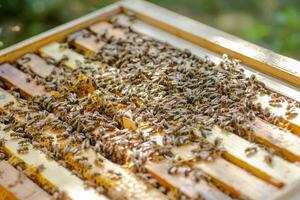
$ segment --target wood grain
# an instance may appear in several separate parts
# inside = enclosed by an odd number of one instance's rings
[[[32,95],[34,91],[34,95],[46,95],[47,93],[44,89],[44,87],[40,85],[38,85],[33,81],[28,82],[29,79],[30,81],[30,76],[29,76],[25,74],[21,71],[9,64],[4,64],[0,65],[0,79],[7,82],[8,84],[13,85],[21,89],[22,93],[26,96]]]
[[[49,58],[53,59],[54,61],[58,63],[58,62],[62,61],[63,64],[68,67],[72,70],[77,69],[80,63],[83,64],[84,62],[84,57],[80,54],[72,50],[67,47],[63,47],[62,44],[55,42],[53,42],[49,44],[40,48],[39,51],[42,57]]]
[[[103,35],[101,34],[105,34],[108,38],[112,37],[116,39],[125,40],[127,37],[123,30],[119,28],[114,28],[113,25],[107,22],[99,22],[101,23],[97,23],[90,26],[89,29],[96,34]]]

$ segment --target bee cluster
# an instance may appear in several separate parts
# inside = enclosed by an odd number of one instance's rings
[[[144,173],[144,164],[149,160],[169,159],[175,164],[168,169],[168,174],[176,174],[180,173],[192,177],[197,182],[201,179],[210,180],[202,172],[183,164],[182,159],[172,153],[171,148],[193,143],[199,146],[192,150],[193,160],[212,160],[218,156],[222,150],[221,140],[216,139],[214,144],[208,144],[205,139],[213,126],[218,126],[223,129],[248,138],[246,132],[251,133],[253,122],[258,117],[275,124],[280,121],[280,117],[272,115],[269,108],[263,109],[257,98],[261,95],[266,94],[271,95],[270,106],[280,107],[282,102],[288,100],[289,104],[287,108],[286,114],[290,119],[297,116],[295,109],[299,104],[268,90],[263,82],[258,81],[254,75],[246,76],[238,60],[231,59],[224,55],[221,63],[214,63],[208,57],[202,58],[195,56],[188,50],[180,50],[170,45],[136,33],[128,28],[121,27],[128,36],[126,40],[120,40],[109,37],[104,33],[97,37],[105,43],[97,55],[93,57],[86,57],[85,63],[76,63],[81,66],[73,71],[63,67],[58,68],[45,78],[37,77],[33,72],[26,68],[21,68],[33,78],[26,81],[34,81],[45,86],[47,91],[52,91],[54,95],[36,96],[26,100],[21,97],[17,88],[10,88],[10,92],[17,98],[23,109],[16,109],[13,102],[6,106],[11,114],[1,116],[1,122],[5,124],[5,131],[12,129],[11,138],[24,138],[19,143],[19,153],[28,153],[28,143],[33,144],[35,148],[40,148],[52,157],[58,160],[69,153],[75,155],[74,160],[79,163],[89,168],[86,157],[76,156],[82,150],[93,147],[96,152],[117,163],[124,164],[139,172]],[[246,156],[253,156],[258,150],[254,147],[250,147],[245,150]],[[58,141],[62,138],[68,139],[68,143],[63,147],[52,141]],[[40,134],[48,130],[57,131],[57,136]],[[128,129],[124,125],[124,117],[134,123]],[[272,166],[272,157],[266,157],[265,161]],[[42,147],[41,143],[50,146],[50,151]],[[24,118],[23,122],[18,122],[14,119],[20,117]],[[102,161],[100,156],[97,165],[101,165]],[[51,59],[47,63],[55,63]],[[198,138],[199,132],[203,138]],[[29,62],[24,58],[23,63]],[[151,178],[144,178],[152,182]],[[153,185],[159,185],[154,181]],[[5,157],[0,154],[0,158]]]

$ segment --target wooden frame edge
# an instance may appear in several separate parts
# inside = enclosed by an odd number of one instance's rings
[[[299,88],[300,88],[300,62],[291,58],[286,57],[266,49],[253,44],[227,33],[223,32],[201,23],[178,14],[145,1],[135,0],[123,0],[121,6],[125,12],[129,11],[135,14],[137,18],[145,22],[168,32],[218,53],[224,53],[239,59],[244,63],[255,69],[289,83]],[[294,66],[299,66],[299,69],[298,69]]]
[[[40,47],[55,40],[55,41],[59,41],[65,38],[69,34],[78,30],[79,30],[99,21],[108,19],[121,12],[122,11],[120,6],[121,2],[116,3],[112,4],[101,9],[95,11],[84,16],[66,23],[61,25],[42,33],[11,46],[0,51],[0,64],[6,62],[12,62],[19,57],[28,52],[37,50]]]

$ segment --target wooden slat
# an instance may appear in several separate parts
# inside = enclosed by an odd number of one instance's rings
[[[87,149],[82,151],[79,156],[85,157],[89,159],[88,162],[89,166],[79,164],[71,154],[70,154],[64,158],[66,163],[73,168],[85,178],[85,179],[94,181],[98,185],[106,187],[108,191],[108,195],[113,198],[118,198],[122,197],[126,198],[145,199],[165,199],[164,195],[141,180],[132,173],[131,173],[119,166],[109,161],[105,158],[99,154],[97,154],[91,147]],[[60,143],[61,147],[60,151],[64,151],[64,146],[69,142],[66,140],[59,140],[58,143]],[[50,130],[45,132],[44,134],[52,135],[55,139],[58,133]],[[13,96],[8,94],[7,92],[3,91],[6,94],[3,96],[9,96],[7,99],[15,98]],[[98,158],[104,161],[98,166],[96,161]],[[121,174],[121,176],[116,177],[116,174]],[[34,90],[32,93],[35,94]],[[77,145],[80,146],[80,144]]]
[[[52,71],[57,70],[55,66],[51,64],[49,64],[44,60],[37,55],[32,53],[28,53],[17,60],[17,62],[18,64],[30,69],[33,72],[41,77],[45,78],[50,75],[51,75]]]
[[[18,143],[22,139],[12,139],[10,136],[11,131],[9,132],[5,132],[1,130],[0,133],[0,137],[6,140],[4,145],[5,151],[9,154],[11,158],[15,159],[15,160],[24,162],[28,171],[29,176],[33,176],[36,181],[43,185],[45,185],[51,190],[59,189],[65,192],[68,196],[74,200],[79,199],[85,198],[92,199],[104,199],[108,199],[102,195],[98,194],[94,189],[90,188],[87,189],[84,182],[80,179],[74,175],[68,170],[50,158],[39,150],[34,149],[32,145],[28,145],[29,150],[27,154],[22,154],[18,153],[19,144]],[[2,89],[0,89],[0,95],[7,97],[0,99],[0,105],[1,109],[8,101],[14,100],[11,95],[6,95],[6,92]],[[34,173],[32,175],[30,169],[35,169],[39,167],[39,166],[43,166],[44,169],[38,174]],[[3,128],[3,124],[0,124],[1,129]],[[59,175],[56,173],[59,172]]]
[[[267,199],[273,194],[277,193],[278,189],[272,186],[267,184],[263,181],[253,176],[247,172],[232,164],[222,159],[217,159],[213,162],[200,162],[194,165],[199,168],[209,175],[215,179],[221,177],[224,182],[220,183],[218,179],[217,183],[222,187],[229,191],[234,195],[241,196],[245,196],[251,199],[259,200],[259,199],[263,200]]]
[[[113,25],[111,23],[107,22],[99,22],[101,23],[97,23],[90,26],[90,30],[95,33],[100,34],[108,31],[108,30],[113,28]]]
[[[300,138],[297,136],[289,132],[285,131],[284,131],[273,125],[264,122],[264,121],[257,118],[254,122],[255,126],[253,126],[256,137],[257,140],[266,145],[274,147],[277,150],[284,155],[289,159],[295,161],[300,161]]]
[[[97,38],[95,35],[89,34],[90,35],[85,35],[77,37],[74,41],[73,43],[75,47],[83,51],[86,55],[91,57],[94,56],[95,56],[105,43]]]
[[[45,91],[43,86],[39,85],[38,85],[33,81],[28,82],[27,79],[30,79],[30,77],[14,67],[8,64],[3,64],[1,65],[0,66],[0,78],[3,80],[7,81],[8,83],[17,87],[20,88],[23,93],[28,96],[29,95],[33,92],[31,91],[35,91],[35,95],[41,95],[46,94],[46,91]]]
[[[44,47],[43,47],[39,50],[42,57],[45,58],[49,58],[54,60],[57,62],[63,62],[65,66],[71,68],[69,69],[73,70],[77,68],[86,65],[84,56],[71,49],[67,47],[62,48],[58,48],[63,45],[65,44],[61,43],[54,42],[50,44]],[[93,62],[94,67],[95,66],[101,66],[101,62]],[[101,48],[102,44],[101,43],[97,44],[98,48]],[[66,61],[62,60],[66,58]],[[97,51],[94,52],[95,54],[99,51],[95,52]]]
[[[70,34],[66,37],[66,42],[68,43],[73,41],[77,38],[81,36],[89,34],[89,31],[85,29],[81,29],[83,30],[80,30],[76,32],[74,32]]]
[[[179,15],[166,9],[159,7],[147,2],[135,0],[136,1],[123,1],[123,8],[127,11],[133,12],[135,16],[143,21],[194,43],[217,52],[224,53],[241,60],[250,66],[263,72],[279,78],[300,87],[300,69],[295,69],[295,66],[300,65],[299,61],[283,56],[281,56],[273,52],[245,41],[236,37],[190,19]]]
[[[213,187],[206,182],[202,180],[198,182],[192,181],[191,178],[186,177],[182,174],[176,174],[172,175],[168,173],[169,168],[172,166],[169,162],[165,161],[161,161],[157,163],[151,162],[147,163],[145,167],[161,184],[173,189],[178,189],[184,194],[191,198],[197,199],[199,196],[207,200],[227,200],[232,199],[226,195],[219,190],[217,188]]]
[[[96,34],[101,34],[99,35],[106,33],[107,37],[113,37],[117,39],[125,40],[127,37],[123,30],[119,28],[114,28],[113,25],[107,22],[102,22],[94,24],[89,27],[91,31],[95,33]]]
[[[282,116],[283,119],[282,120],[287,126],[289,130],[290,130],[294,133],[300,136],[300,109],[296,107],[295,108],[295,112],[299,114],[293,118],[288,118],[288,116],[286,116],[286,114],[288,103],[287,101],[283,101],[281,104],[281,107],[273,107],[269,105],[269,100],[271,100],[271,97],[267,95],[263,95],[265,96],[261,96],[258,100],[259,104],[260,102],[262,106],[262,108],[269,108],[271,113],[278,116]],[[291,93],[291,95],[296,95],[300,94],[300,92],[293,92],[295,93]]]
[[[53,59],[55,62],[59,62],[62,61],[64,65],[65,65],[71,69],[75,69],[78,68],[78,62],[83,64],[84,62],[84,57],[80,54],[66,47],[63,47],[62,44],[56,43],[58,42],[53,42],[39,49],[40,54],[44,57]],[[65,59],[67,60],[62,60]]]
[[[229,132],[223,131],[219,128],[216,125],[206,139],[211,143],[214,144],[215,140],[218,138],[222,140],[222,145],[225,151],[224,153],[224,157],[234,163],[246,169],[252,173],[260,177],[269,182],[279,186],[283,184],[290,184],[295,182],[300,179],[300,167],[297,166],[275,155],[273,156],[268,152],[256,145],[234,134]],[[247,148],[256,148],[256,153],[251,156],[247,156],[245,152]],[[264,161],[265,157],[268,157],[271,156],[273,161],[272,165],[270,165]],[[278,141],[282,139],[282,137],[278,137]],[[201,137],[201,133],[197,135]]]
[[[37,185],[34,183],[29,179],[21,172],[17,170],[7,162],[5,161],[0,161],[0,185],[8,191],[10,192],[8,193],[3,193],[5,192],[0,193],[0,198],[2,199],[6,199],[5,195],[7,195],[7,197],[12,196],[11,194],[13,194],[16,199],[29,200],[39,200],[43,199],[44,200],[51,199],[51,196],[48,194]]]

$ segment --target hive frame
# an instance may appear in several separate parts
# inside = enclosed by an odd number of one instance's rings
[[[10,62],[30,51],[35,51],[41,47],[53,41],[62,41],[68,34],[84,28],[96,22],[107,20],[116,15],[126,12],[131,12],[140,20],[153,26],[172,34],[217,53],[225,54],[240,59],[243,63],[266,76],[270,79],[275,80],[286,87],[292,88],[295,91],[299,92],[300,84],[300,69],[296,66],[300,66],[300,62],[273,52],[211,27],[144,1],[136,0],[125,0],[113,4],[104,8],[91,13],[28,39],[0,51],[0,63]],[[300,194],[300,181],[282,190],[282,192],[273,197],[274,200],[287,199],[296,199]],[[278,90],[284,94],[283,88]],[[298,97],[298,93],[295,98],[299,101]]]

